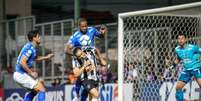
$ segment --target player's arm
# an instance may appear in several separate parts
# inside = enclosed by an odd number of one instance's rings
[[[99,61],[101,65],[105,66],[107,63],[106,62],[101,55],[100,50],[98,48],[94,48],[96,49],[95,53],[97,58]]]
[[[201,54],[201,48],[199,48],[196,44],[195,47],[195,51],[200,54]]]
[[[85,61],[83,65],[80,67],[75,67],[73,70],[74,75],[77,77],[79,77],[84,71],[84,70],[88,68],[90,66],[87,66],[91,63],[89,61]]]
[[[99,30],[100,31],[96,30],[95,31],[95,36],[99,37],[100,38],[104,38],[107,33],[107,31],[108,31],[106,26],[102,25]]]
[[[75,77],[79,77],[84,70],[85,67],[83,65],[81,68],[77,67],[73,69],[73,74],[74,72]]]
[[[35,60],[37,61],[46,60],[51,58],[55,55],[51,53],[52,54],[49,54],[45,56],[37,56],[37,58]]]
[[[72,48],[73,50],[73,45],[69,43],[68,42],[65,46],[65,52],[70,55],[73,55]]]
[[[29,67],[27,63],[27,57],[26,56],[22,56],[20,63],[25,71],[29,74],[31,74],[33,72]]]
[[[176,67],[178,63],[179,65],[180,62],[180,58],[176,55],[175,59],[173,61],[171,66],[170,67],[171,69]]]
[[[31,70],[33,69],[30,69],[27,63],[28,58],[31,56],[32,52],[31,50],[27,50],[29,51],[25,52],[24,56],[23,54],[21,60],[20,59],[20,63],[23,69],[30,75],[34,78],[37,78],[37,73],[33,71]]]
[[[64,52],[70,55],[73,55],[73,52],[72,51],[74,47],[75,39],[73,35],[68,39],[70,40],[66,43],[64,51],[66,51]]]

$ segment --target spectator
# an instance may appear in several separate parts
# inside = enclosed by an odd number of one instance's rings
[[[68,77],[70,84],[75,84],[75,83],[77,79],[74,74],[73,71],[70,71],[69,75],[68,76]]]

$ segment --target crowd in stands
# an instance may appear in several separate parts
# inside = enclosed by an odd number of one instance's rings
[[[163,61],[160,61],[160,64],[154,64],[154,62],[149,59],[143,61],[143,65],[142,62],[128,62],[125,64],[124,65],[124,82],[128,82],[126,83],[132,82],[132,83],[136,81],[136,80],[151,81],[161,81],[168,80],[175,81],[178,77],[182,68],[183,67],[181,63],[172,68],[173,60],[170,56],[166,56],[164,60],[163,58]]]

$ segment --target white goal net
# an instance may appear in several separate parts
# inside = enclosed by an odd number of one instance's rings
[[[201,47],[201,2],[162,8],[148,10],[133,12],[123,13],[119,14],[118,25],[118,66],[119,98],[120,101],[125,101],[124,94],[126,94],[126,91],[124,91],[123,86],[124,83],[133,83],[133,92],[132,96],[133,101],[175,101],[174,92],[175,94],[175,82],[182,66],[183,65],[178,65],[176,69],[172,70],[169,68],[174,57],[174,49],[177,44],[176,37],[179,33],[183,33],[187,35],[189,43],[197,44]],[[196,100],[201,99],[199,95],[199,87],[192,81],[189,85],[187,84],[185,88],[185,100]]]

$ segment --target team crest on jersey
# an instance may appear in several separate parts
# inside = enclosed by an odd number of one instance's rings
[[[82,35],[80,38],[80,42],[82,46],[86,46],[90,45],[91,41],[89,36],[87,35]]]
[[[27,51],[26,56],[29,56],[27,57],[31,56],[32,51],[30,50],[28,50],[28,53]]]

